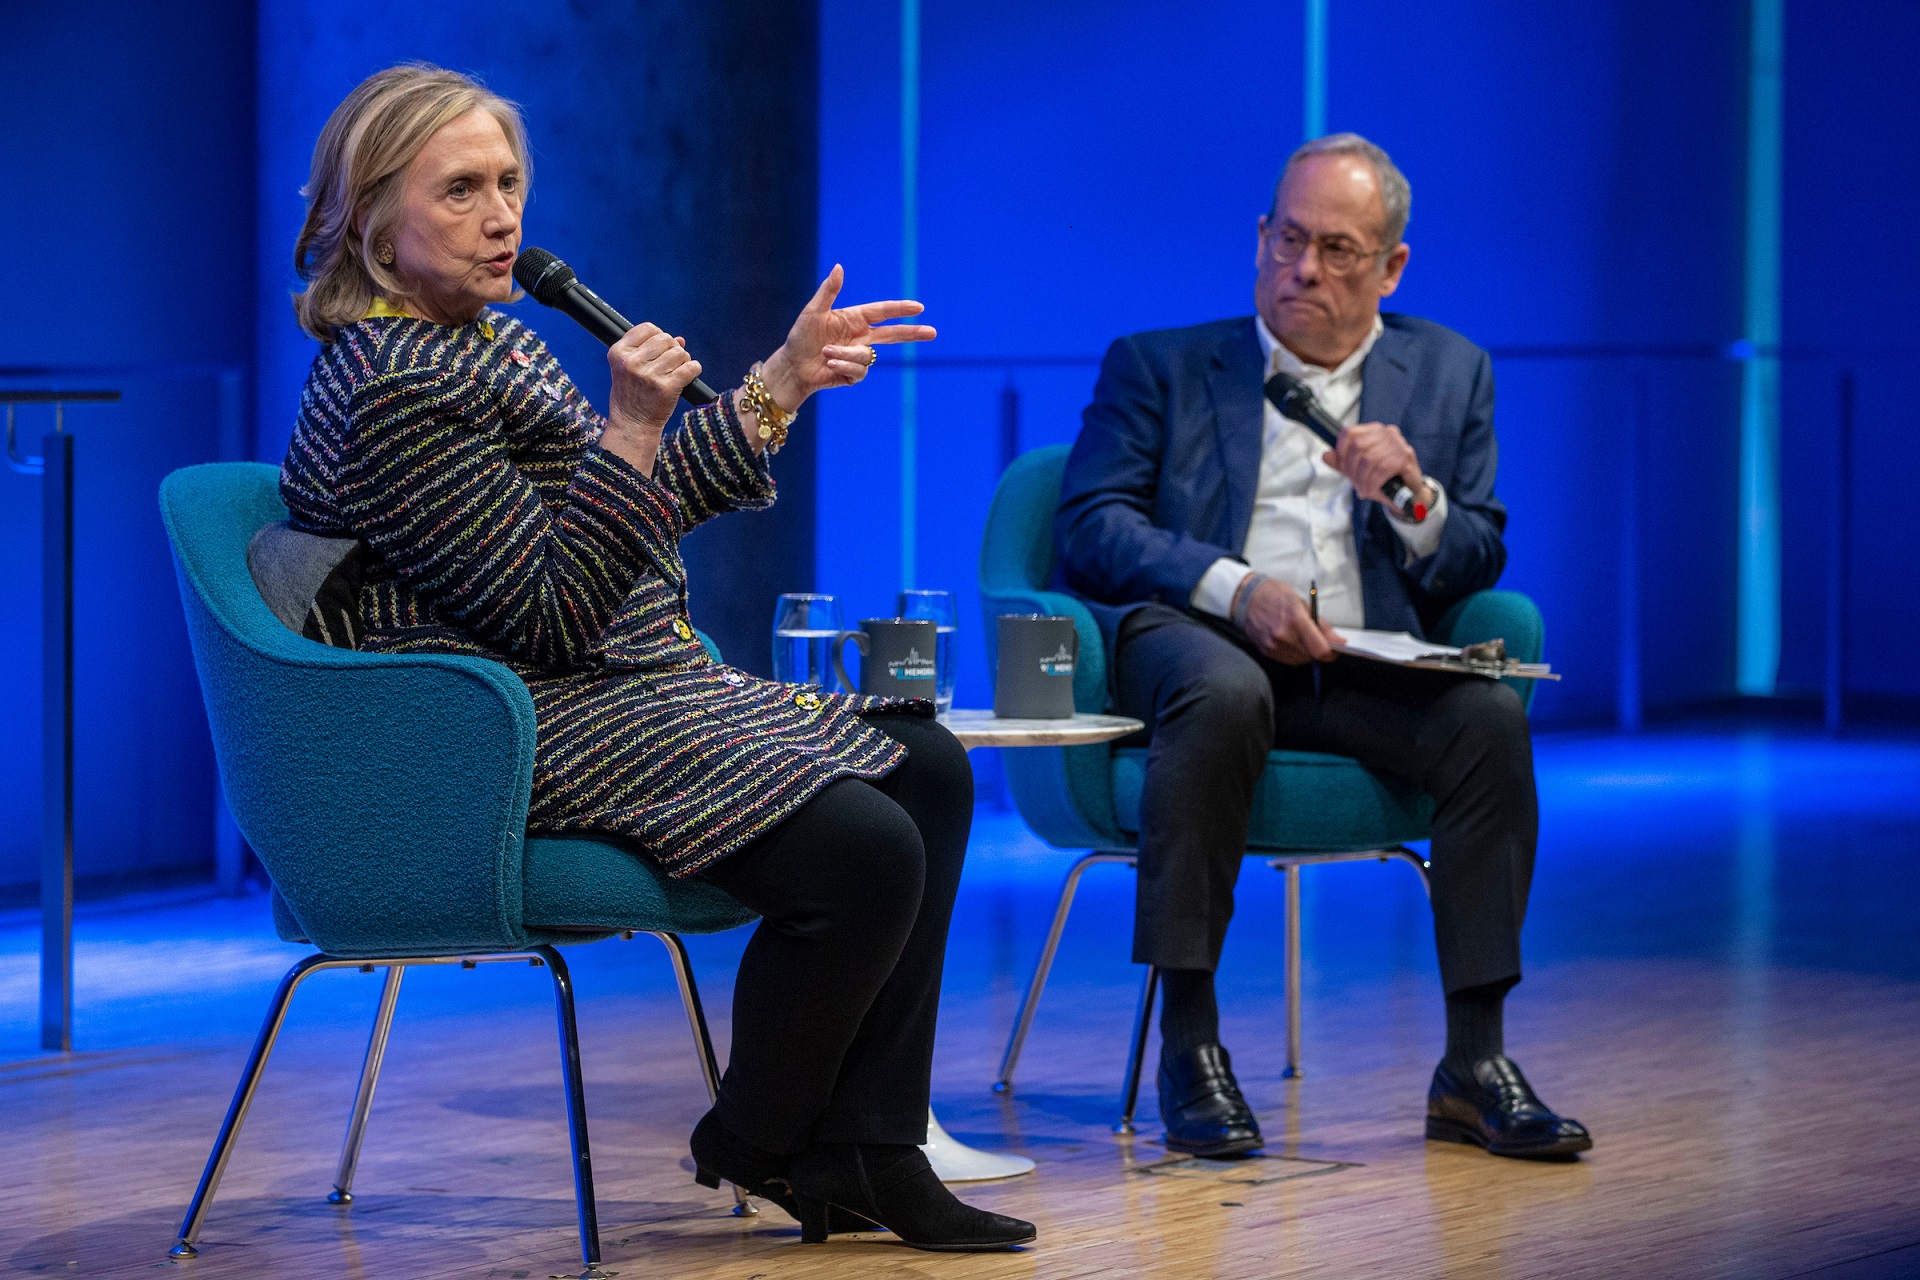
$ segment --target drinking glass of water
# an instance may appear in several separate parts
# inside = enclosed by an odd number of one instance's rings
[[[824,690],[829,689],[833,681],[831,659],[834,639],[842,627],[837,599],[829,594],[789,593],[778,596],[774,617],[772,636],[773,677],[777,681],[808,685]]]
[[[909,619],[933,620],[937,627],[935,662],[936,670],[936,710],[943,715],[952,708],[957,677],[957,655],[955,641],[957,630],[957,603],[953,593],[939,590],[907,590],[899,593],[897,604],[898,617]]]

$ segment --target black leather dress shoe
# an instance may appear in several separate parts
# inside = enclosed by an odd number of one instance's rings
[[[1263,1144],[1257,1120],[1244,1099],[1232,1073],[1228,1052],[1217,1043],[1203,1045],[1180,1055],[1162,1057],[1157,1078],[1161,1115],[1166,1127],[1165,1145],[1172,1150],[1209,1158],[1249,1153]]]
[[[1517,1065],[1503,1054],[1476,1062],[1470,1079],[1462,1079],[1443,1061],[1435,1070],[1429,1094],[1426,1138],[1477,1145],[1498,1156],[1564,1160],[1592,1148],[1590,1132],[1577,1121],[1554,1114],[1538,1099]]]

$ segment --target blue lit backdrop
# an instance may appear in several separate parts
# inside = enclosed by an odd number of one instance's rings
[[[1570,679],[1543,691],[1536,714],[1545,724],[1625,718],[1733,694],[1739,629],[1741,363],[1727,353],[1746,332],[1750,3],[1726,0],[1681,7],[1629,1],[1589,6],[1201,1],[1176,7],[1124,2],[927,7],[919,20],[918,286],[944,336],[918,362],[916,537],[903,539],[884,488],[899,471],[897,365],[877,371],[878,394],[822,406],[819,578],[859,615],[887,608],[904,569],[895,546],[916,547],[915,584],[971,591],[981,518],[1002,462],[1009,387],[1017,393],[1020,447],[1072,439],[1104,345],[1125,333],[1250,311],[1253,229],[1278,166],[1303,133],[1311,30],[1325,31],[1326,130],[1361,130],[1389,149],[1415,186],[1411,268],[1391,306],[1449,324],[1496,352],[1503,494],[1513,514],[1506,585],[1530,592],[1546,611],[1550,657]],[[1809,694],[1824,680],[1839,370],[1856,370],[1858,477],[1904,454],[1901,404],[1912,389],[1917,324],[1896,302],[1914,269],[1900,261],[1857,289],[1826,229],[1872,227],[1877,194],[1913,186],[1915,145],[1899,126],[1916,94],[1899,69],[1920,37],[1913,11],[1893,5],[1788,6],[1783,145],[1785,188],[1780,605],[1758,621],[1779,633],[1781,690]],[[900,280],[901,142],[875,108],[901,95],[898,0],[824,0],[821,261],[846,260],[856,281]],[[1920,676],[1863,637],[1878,618],[1912,628],[1916,604],[1875,592],[1895,554],[1910,577],[1914,555],[1885,505],[1854,503],[1847,688],[1913,698]],[[963,638],[962,701],[990,697],[977,612]]]
[[[216,812],[211,760],[152,491],[168,468],[224,455],[278,458],[309,353],[285,307],[298,189],[317,125],[347,87],[380,64],[422,56],[476,71],[529,105],[540,172],[530,226],[622,303],[688,331],[721,382],[776,344],[816,271],[842,260],[858,298],[900,291],[908,248],[940,339],[918,362],[915,528],[900,528],[901,355],[891,350],[865,390],[831,395],[780,462],[784,509],[695,547],[698,613],[744,665],[763,668],[770,594],[813,585],[845,597],[849,619],[889,610],[911,544],[914,582],[962,593],[963,703],[989,698],[973,572],[983,511],[1008,450],[1072,439],[1100,352],[1115,335],[1247,311],[1254,229],[1279,163],[1307,127],[1310,16],[1324,27],[1325,128],[1364,131],[1392,151],[1415,185],[1411,272],[1394,306],[1448,323],[1495,351],[1513,585],[1541,601],[1552,660],[1570,677],[1539,700],[1542,723],[1608,722],[1639,700],[1656,712],[1736,690],[1741,365],[1724,354],[1746,331],[1751,0],[1565,6],[1329,0],[970,4],[919,0],[917,86],[902,81],[903,0],[650,6],[317,4],[316,0],[186,0],[164,8],[108,0],[97,5],[11,4],[0,19],[0,108],[12,173],[0,225],[16,266],[0,278],[0,362],[9,385],[44,384],[50,365],[80,385],[124,385],[126,404],[74,413],[80,459],[80,870],[100,883],[204,871]],[[1887,3],[1786,0],[1782,27],[1779,500],[1779,678],[1783,693],[1814,693],[1827,677],[1841,373],[1855,377],[1845,685],[1863,705],[1915,707],[1920,671],[1875,637],[1920,630],[1912,520],[1885,488],[1912,460],[1917,285],[1896,215],[1915,201],[1920,9]],[[31,893],[38,790],[37,491],[10,473],[0,486],[0,902]],[[604,392],[601,354],[557,316],[535,318],[592,394]],[[902,243],[903,170],[915,168],[916,247]],[[902,137],[903,96],[918,104],[918,129]]]

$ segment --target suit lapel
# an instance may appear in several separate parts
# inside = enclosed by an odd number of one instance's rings
[[[1406,350],[1407,338],[1401,331],[1389,326],[1384,328],[1362,366],[1363,387],[1359,411],[1360,422],[1381,422],[1405,427],[1404,416],[1410,402],[1412,389],[1411,361]]]
[[[1407,335],[1388,324],[1380,334],[1362,367],[1363,386],[1357,421],[1381,422],[1399,426],[1406,432],[1405,414],[1410,404],[1413,385]],[[1376,503],[1356,501],[1354,505],[1353,533],[1362,579],[1363,609],[1368,625],[1395,625],[1396,576],[1393,553],[1382,548],[1397,547],[1395,535],[1384,525],[1388,518]],[[1370,529],[1378,536],[1369,537]]]
[[[1252,318],[1216,348],[1209,368],[1207,384],[1221,464],[1226,478],[1226,528],[1220,531],[1219,543],[1239,554],[1243,549],[1257,486],[1264,431],[1264,360]]]

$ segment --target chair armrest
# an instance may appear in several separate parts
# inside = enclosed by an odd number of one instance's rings
[[[1131,846],[1132,840],[1119,830],[1113,802],[1110,744],[1088,746],[1023,748],[1002,752],[1003,768],[1017,809],[1034,832],[1049,843],[1062,848],[1110,848]],[[990,670],[997,668],[997,617],[1012,613],[1036,613],[1072,617],[1080,643],[1074,681],[1075,710],[1082,713],[1104,713],[1109,703],[1107,664],[1101,632],[1089,610],[1077,599],[1064,593],[1016,587],[983,594]]]
[[[1443,615],[1434,629],[1433,639],[1450,646],[1464,646],[1497,638],[1504,639],[1509,656],[1521,662],[1539,662],[1544,649],[1544,620],[1538,608],[1528,596],[1515,591],[1487,590],[1472,594],[1455,603]],[[1503,680],[1521,696],[1524,705],[1530,707],[1538,680]]]
[[[182,594],[223,785],[237,824],[262,861],[305,935],[326,952],[349,956],[506,949],[522,945],[522,861],[536,735],[532,700],[524,684],[504,666],[484,659],[447,655],[380,655],[330,648],[295,635],[271,618],[216,619],[182,571]],[[266,611],[257,597],[234,607]]]

